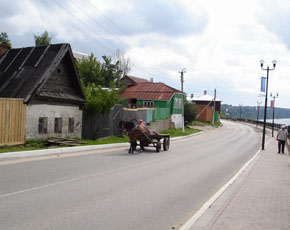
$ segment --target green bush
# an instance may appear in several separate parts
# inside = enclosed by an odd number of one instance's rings
[[[185,125],[187,125],[196,119],[196,118],[198,111],[197,107],[187,101],[184,106],[184,117]]]

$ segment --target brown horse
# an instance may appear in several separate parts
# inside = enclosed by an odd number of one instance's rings
[[[139,125],[137,120],[133,119],[130,121],[125,121],[121,120],[119,123],[119,129],[120,131],[124,131],[126,133],[130,140],[130,147],[128,152],[133,154],[136,149],[137,145],[137,139],[140,143],[140,147],[142,151],[147,144],[148,147],[148,142],[151,141],[145,133],[144,127],[142,127]]]

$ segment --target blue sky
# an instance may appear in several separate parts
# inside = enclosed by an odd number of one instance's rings
[[[186,67],[184,89],[187,94],[201,95],[205,89],[212,95],[216,87],[217,97],[225,103],[235,105],[254,105],[265,98],[259,97],[260,77],[266,75],[266,71],[260,69],[259,60],[264,59],[266,65],[272,66],[272,59],[278,60],[276,69],[270,72],[269,83],[269,93],[280,93],[275,105],[279,107],[290,108],[290,76],[290,4],[290,0],[218,0],[170,0],[156,0],[152,1],[138,0],[12,0],[0,0],[1,7],[0,22],[0,31],[7,32],[14,48],[34,45],[33,34],[39,35],[46,30],[53,36],[52,43],[70,43],[73,50],[85,53],[92,53],[100,59],[102,55],[113,56],[117,49],[121,49],[126,56],[130,58],[133,65],[130,75],[148,79],[153,77],[155,82],[163,82],[175,88],[180,89],[180,70]]]

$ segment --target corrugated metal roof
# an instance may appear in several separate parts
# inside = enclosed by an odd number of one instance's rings
[[[42,87],[50,77],[53,71],[55,70],[62,60],[66,60],[70,67],[70,79],[73,83],[73,87],[76,93],[71,100],[81,103],[85,103],[85,97],[81,87],[77,70],[73,58],[71,49],[69,44],[54,44],[54,45],[31,47],[12,49],[6,52],[0,59],[0,97],[13,98],[24,98],[24,102],[27,103],[35,95],[39,92]]]
[[[138,85],[130,87],[125,89],[121,94],[122,97],[127,99],[132,98],[148,100],[162,100],[166,101],[170,100],[175,93],[180,93],[182,92],[167,85],[163,83],[145,82],[143,83],[139,83]]]

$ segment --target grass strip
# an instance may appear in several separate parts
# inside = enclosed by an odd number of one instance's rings
[[[71,147],[69,146],[51,146],[49,147],[45,145],[45,140],[41,139],[35,139],[30,140],[27,140],[26,144],[22,145],[12,146],[0,146],[0,153],[14,152],[23,151],[39,150],[43,149],[47,149],[65,147]],[[109,144],[120,143],[124,143],[129,142],[129,138],[125,135],[123,137],[119,137],[113,136],[94,140],[80,139],[76,139],[85,142],[84,144],[80,144],[77,146],[94,145]],[[170,137],[176,137],[189,135],[195,133],[202,131],[198,129],[194,129],[186,128],[184,133],[183,134],[181,129],[173,129],[165,130],[159,133],[166,134],[170,134]]]

